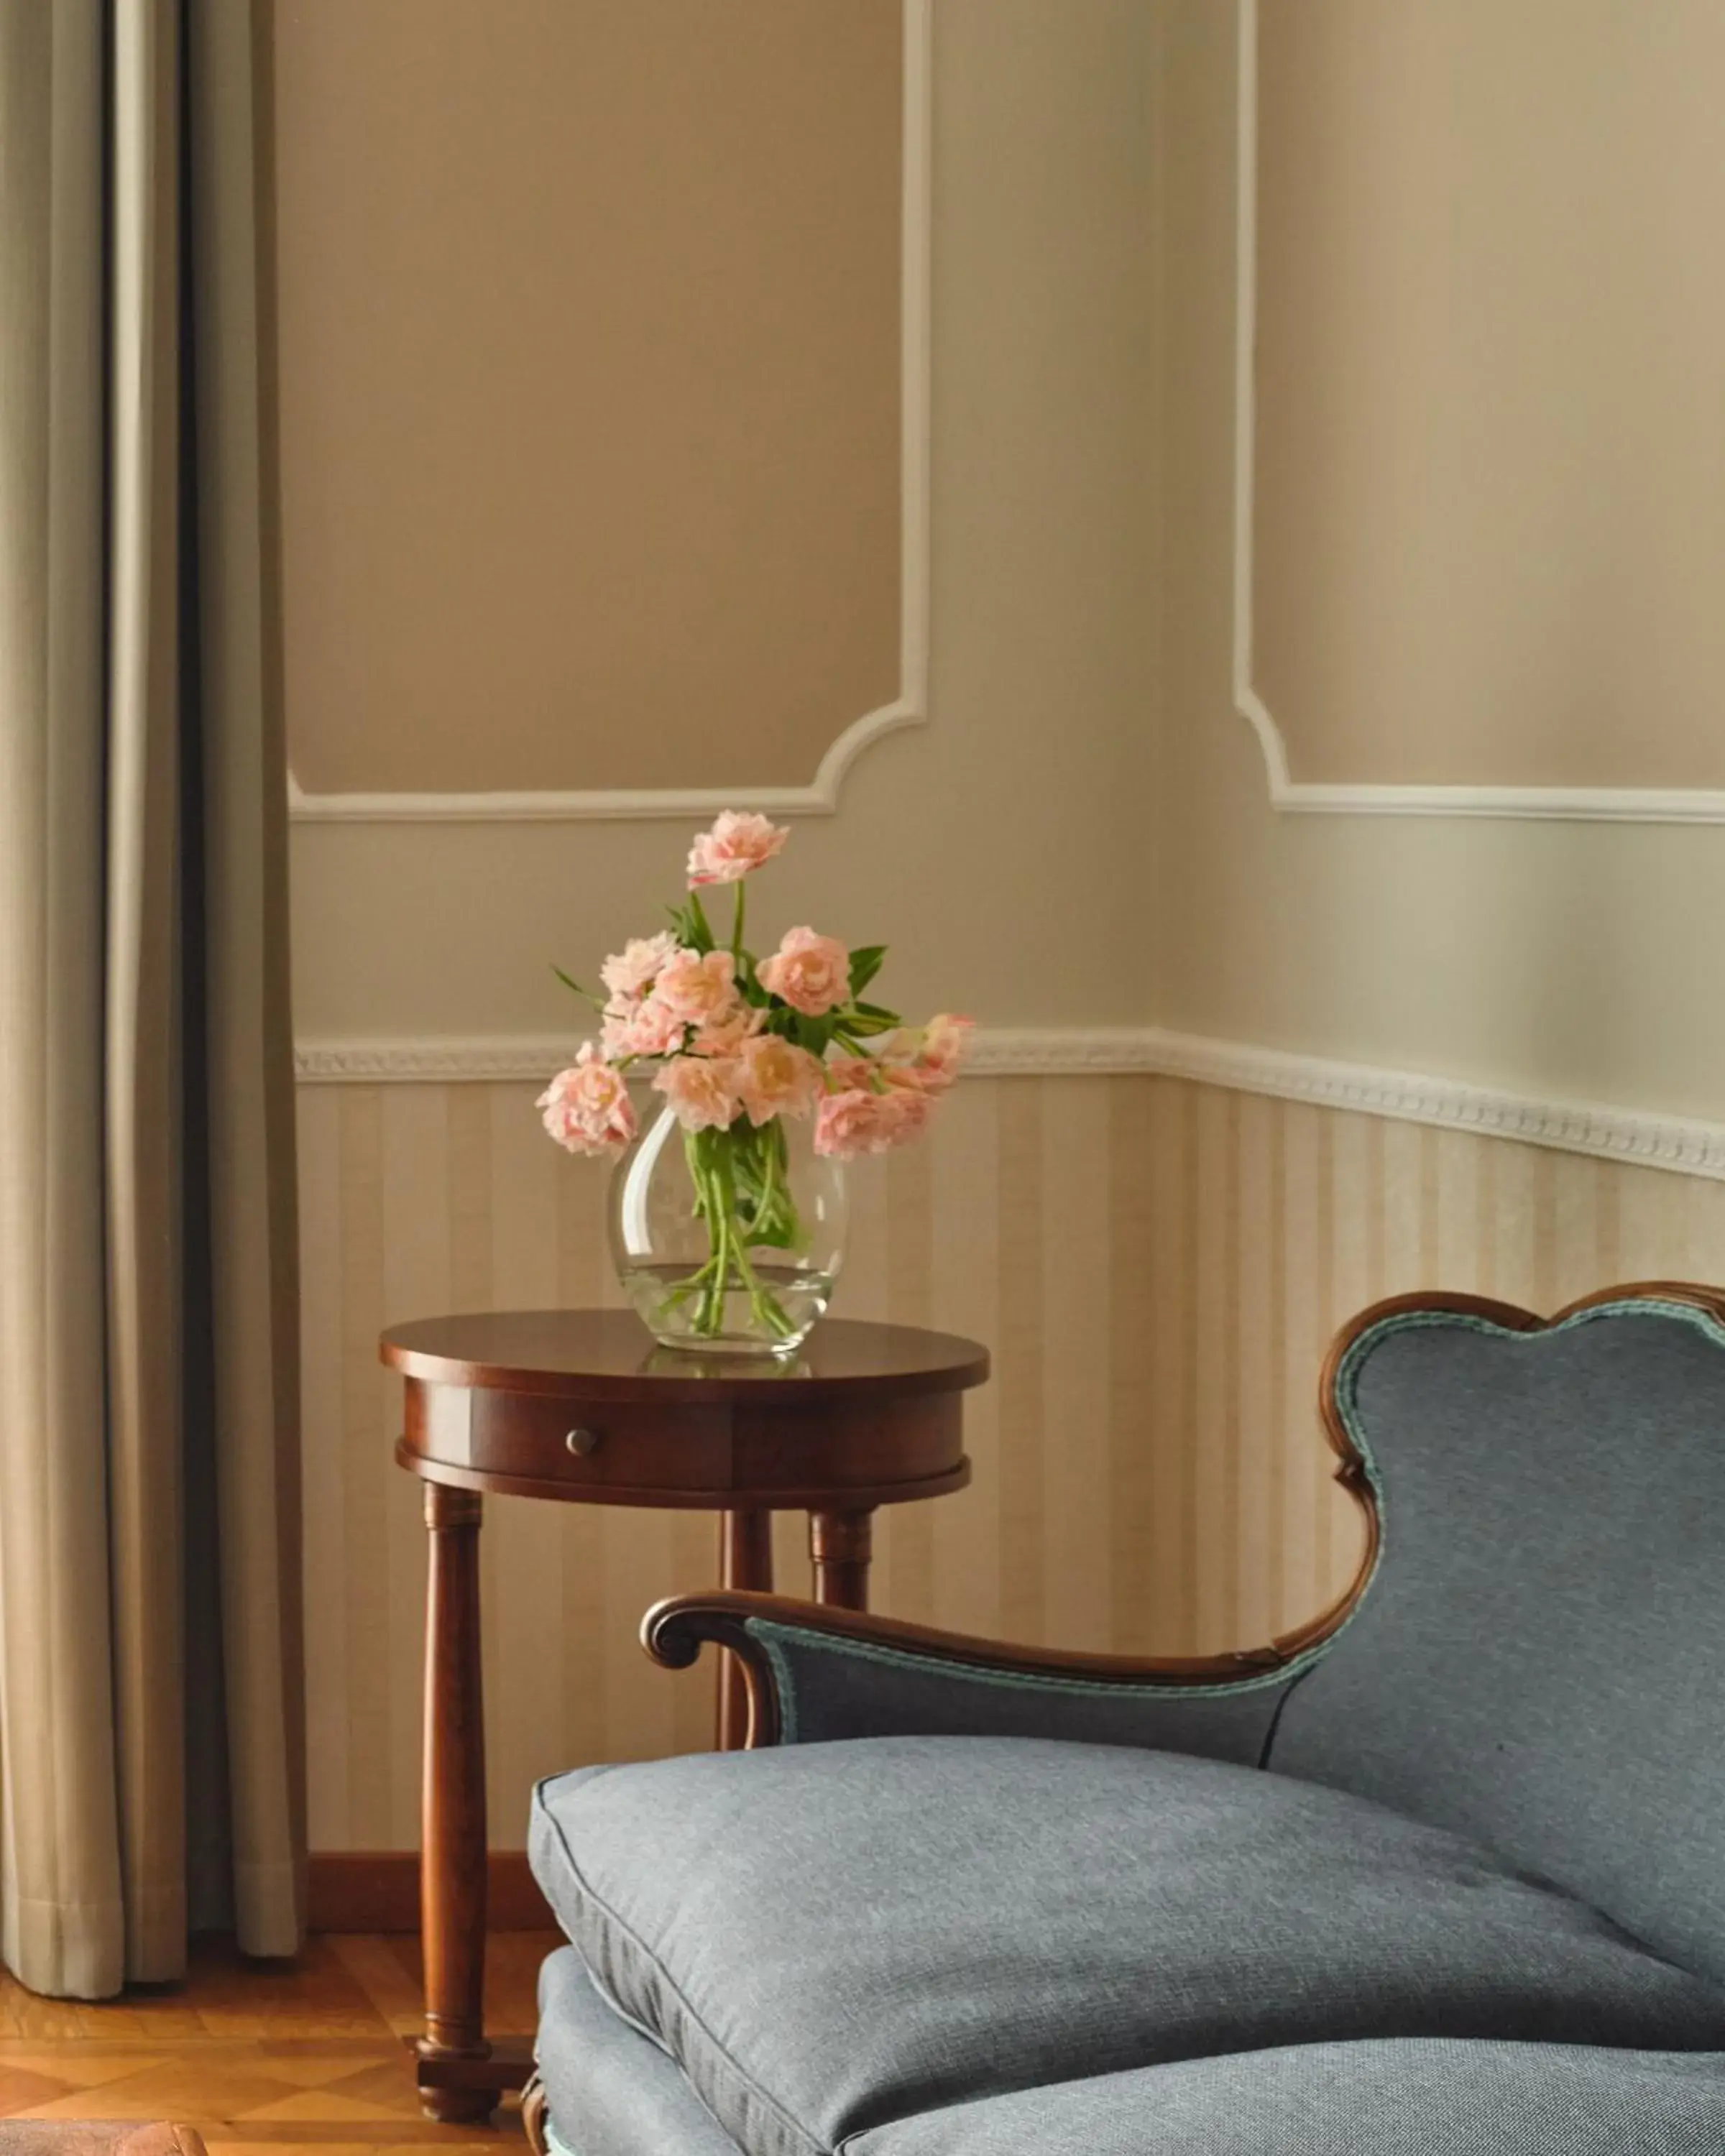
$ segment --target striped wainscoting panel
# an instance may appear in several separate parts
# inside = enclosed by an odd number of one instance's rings
[[[881,1517],[876,1604],[927,1622],[1078,1646],[1182,1650],[1250,1643],[1311,1613],[1349,1576],[1357,1552],[1355,1514],[1331,1482],[1312,1404],[1322,1348],[1339,1320],[1377,1296],[1438,1283],[1549,1307],[1615,1279],[1662,1275],[1725,1279],[1725,1184],[1508,1141],[1145,1075],[972,1078],[952,1094],[931,1142],[864,1168],[841,1311],[968,1332],[993,1346],[998,1378],[969,1409],[975,1486],[963,1495]],[[559,1155],[539,1132],[530,1085],[353,1083],[300,1087],[308,1651],[313,1847],[347,1851],[416,1844],[423,1539],[416,1484],[392,1465],[398,1389],[374,1358],[383,1324],[441,1310],[614,1301],[603,1242],[603,1168]],[[702,1746],[710,1734],[711,1673],[655,1671],[634,1645],[635,1625],[650,1600],[713,1577],[710,1518],[492,1500],[484,1542],[493,1842],[518,1847],[532,1779],[573,1763]],[[778,1523],[780,1584],[795,1592],[808,1578],[798,1519]]]

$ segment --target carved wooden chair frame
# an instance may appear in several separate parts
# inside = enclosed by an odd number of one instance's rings
[[[1344,1324],[1331,1344],[1317,1381],[1321,1425],[1337,1460],[1334,1475],[1359,1508],[1367,1530],[1359,1567],[1344,1592],[1321,1614],[1258,1647],[1205,1656],[1132,1656],[1023,1646],[873,1614],[839,1610],[783,1596],[735,1590],[705,1590],[662,1600],[646,1614],[640,1635],[648,1655],[666,1668],[687,1668],[708,1641],[736,1654],[744,1670],[750,1710],[749,1748],[757,1749],[778,1742],[782,1724],[774,1667],[761,1640],[747,1628],[751,1619],[793,1627],[798,1632],[895,1650],[932,1661],[1016,1676],[1083,1681],[1086,1685],[1200,1688],[1260,1676],[1308,1655],[1334,1635],[1348,1619],[1373,1575],[1381,1542],[1378,1509],[1366,1462],[1343,1423],[1337,1400],[1337,1372],[1356,1339],[1387,1319],[1409,1313],[1457,1313],[1520,1333],[1548,1329],[1598,1305],[1639,1300],[1692,1304],[1725,1323],[1725,1291],[1692,1283],[1655,1281],[1606,1288],[1569,1303],[1548,1317],[1495,1298],[1443,1291],[1420,1291],[1378,1301]]]

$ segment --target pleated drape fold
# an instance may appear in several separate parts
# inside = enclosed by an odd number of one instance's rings
[[[33,1988],[89,1997],[180,1971],[191,1925],[231,1922],[248,1952],[291,1953],[300,1938],[304,1860],[291,1077],[287,992],[284,781],[268,502],[269,399],[258,326],[267,295],[264,45],[250,0],[0,0],[0,1953]]]

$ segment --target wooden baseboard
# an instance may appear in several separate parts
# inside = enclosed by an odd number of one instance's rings
[[[312,1852],[308,1868],[308,1928],[311,1932],[414,1933],[419,1929],[419,1856],[416,1851]],[[488,1928],[495,1931],[555,1930],[556,1922],[529,1870],[524,1852],[492,1851],[488,1862]]]

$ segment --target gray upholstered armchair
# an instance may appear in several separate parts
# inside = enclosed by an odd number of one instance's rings
[[[675,1666],[718,1642],[744,1660],[757,1748],[560,1776],[535,1794],[534,1868],[572,1942],[543,1971],[535,2141],[580,2156],[1718,2156],[1725,2134],[1725,1296],[1686,1286],[1615,1290],[1546,1322],[1507,1306],[1433,1293],[1378,1306],[1343,1331],[1322,1373],[1324,1424],[1370,1527],[1359,1580],[1334,1610],[1255,1654],[1158,1663],[1014,1649],[770,1597],[720,1593],[661,1604],[646,1620],[649,1651]]]

